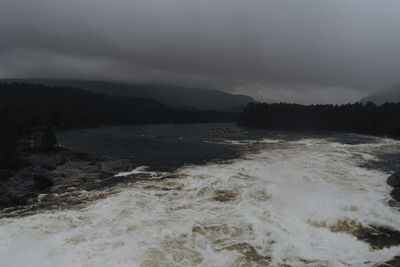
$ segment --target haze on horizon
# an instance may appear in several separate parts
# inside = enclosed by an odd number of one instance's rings
[[[205,87],[218,88],[230,92],[247,94],[260,101],[273,102],[277,101],[307,103],[342,103],[356,101],[372,92],[400,83],[400,0],[338,0],[332,1],[310,0],[258,0],[250,1],[228,0],[114,0],[75,0],[65,1],[43,0],[3,0],[0,5],[0,78],[59,78],[178,84],[191,87]]]

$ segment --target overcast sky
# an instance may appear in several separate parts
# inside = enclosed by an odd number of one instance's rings
[[[0,0],[0,78],[69,78],[139,82],[169,83],[195,87],[213,87],[232,92],[246,93],[262,101],[278,101],[308,103],[335,103],[352,102],[372,92],[400,83],[400,0],[186,0]]]

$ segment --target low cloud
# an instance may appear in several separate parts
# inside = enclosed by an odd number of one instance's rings
[[[77,0],[65,1],[43,0],[3,0],[0,9],[0,76],[5,78],[16,77],[61,78],[145,82],[170,83],[194,87],[214,87],[229,91],[249,94],[261,101],[278,101],[308,103],[342,103],[355,101],[371,92],[400,82],[400,37],[398,30],[400,23],[400,2],[396,0],[380,1],[376,0],[332,1],[307,0],[301,1],[286,0],[254,1],[220,0],[215,1],[175,0],[139,0],[135,1]]]

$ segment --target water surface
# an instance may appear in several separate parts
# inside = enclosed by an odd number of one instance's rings
[[[368,243],[357,239],[355,234],[360,228],[378,225],[400,231],[400,212],[395,208],[388,206],[390,188],[385,182],[389,172],[384,168],[377,168],[381,155],[399,152],[400,142],[392,139],[344,134],[321,133],[315,134],[250,131],[229,125],[206,124],[173,126],[121,127],[73,131],[60,134],[61,142],[86,151],[131,158],[144,165],[153,165],[151,180],[117,185],[118,187],[91,192],[82,192],[87,199],[90,195],[95,200],[90,205],[68,210],[45,212],[18,218],[5,218],[0,220],[0,266],[59,266],[372,266],[376,263],[386,261],[400,254],[399,245],[374,250]],[[129,174],[134,175],[148,172],[142,166]],[[153,161],[150,156],[159,152],[161,156]]]

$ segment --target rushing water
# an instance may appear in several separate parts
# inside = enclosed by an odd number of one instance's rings
[[[236,134],[210,137],[209,132],[202,137],[186,136],[204,144],[241,152],[238,158],[219,157],[227,161],[195,165],[188,165],[165,172],[152,171],[152,180],[123,184],[111,189],[102,189],[106,197],[96,198],[100,192],[83,192],[86,196],[92,193],[94,201],[86,206],[67,210],[41,212],[35,215],[0,219],[0,266],[346,266],[372,266],[377,262],[387,261],[400,253],[400,247],[396,246],[380,249],[372,249],[366,242],[358,240],[353,233],[360,228],[372,225],[384,226],[400,231],[400,212],[395,208],[388,206],[390,187],[384,182],[389,174],[382,169],[366,168],[369,163],[378,161],[378,155],[394,153],[400,148],[400,142],[390,139],[366,137],[353,135],[315,136],[274,133]],[[147,171],[142,167],[130,172],[133,176]],[[168,174],[169,179],[160,179]]]

